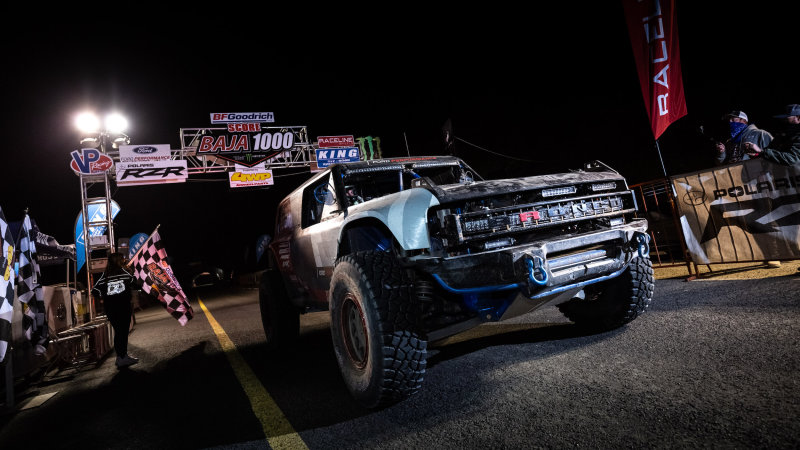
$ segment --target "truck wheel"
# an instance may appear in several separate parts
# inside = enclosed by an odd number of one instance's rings
[[[427,342],[418,328],[419,308],[412,295],[412,281],[408,272],[398,266],[392,252],[366,251],[342,257],[338,260],[333,273],[329,294],[332,338],[336,357],[347,388],[356,399],[367,408],[383,407],[400,401],[419,391],[426,370]]]
[[[259,301],[262,323],[264,329],[268,351],[274,352],[288,349],[295,343],[299,335],[299,309],[290,302],[280,274],[276,269],[265,270],[259,289]]]
[[[606,331],[620,327],[630,322],[646,310],[652,299],[654,288],[654,281],[652,264],[649,258],[635,257],[630,263],[627,270],[620,275],[610,280],[588,286],[584,289],[585,298],[574,298],[558,306],[561,312],[575,324],[593,331]]]

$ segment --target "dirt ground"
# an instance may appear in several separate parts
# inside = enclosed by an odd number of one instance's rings
[[[756,262],[729,264],[697,265],[697,275],[693,266],[690,272],[686,264],[662,267],[654,266],[656,279],[675,279],[682,278],[688,280],[692,275],[697,276],[692,280],[711,280],[715,281],[722,280],[735,280],[760,279],[793,275],[800,277],[800,259],[790,261],[782,261],[779,267],[770,267],[764,262]]]

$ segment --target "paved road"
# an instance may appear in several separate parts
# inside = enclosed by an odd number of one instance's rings
[[[48,375],[42,384],[30,388],[25,397],[56,392],[44,405],[6,416],[0,434],[0,448],[57,448],[262,448],[284,444],[314,448],[563,448],[567,447],[612,448],[720,447],[731,448],[797,448],[800,443],[800,358],[798,354],[800,276],[792,275],[766,279],[721,281],[658,280],[652,308],[625,329],[584,337],[551,306],[510,322],[486,325],[432,346],[427,375],[421,392],[404,402],[381,411],[365,411],[350,399],[340,378],[332,351],[325,312],[303,316],[302,353],[281,362],[263,359],[263,341],[255,289],[199,293],[210,317],[194,298],[196,317],[182,328],[157,305],[137,314],[137,326],[130,338],[131,350],[142,362],[129,371],[116,371],[111,357],[95,368]],[[289,426],[276,431],[276,422]]]

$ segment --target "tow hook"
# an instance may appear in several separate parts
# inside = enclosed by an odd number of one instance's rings
[[[548,275],[546,270],[544,267],[544,260],[539,256],[535,255],[533,256],[526,256],[525,261],[528,271],[528,277],[531,282],[536,284],[542,286],[546,285],[548,280]],[[535,276],[538,271],[541,275],[542,280],[538,280]]]
[[[649,237],[647,234],[636,231],[638,232],[635,232],[632,240],[637,249],[639,257],[646,258],[644,257],[649,257]]]

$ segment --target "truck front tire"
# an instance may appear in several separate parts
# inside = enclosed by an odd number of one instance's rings
[[[629,264],[628,268],[620,275],[610,280],[587,286],[584,290],[585,298],[574,298],[558,306],[561,312],[569,319],[577,325],[592,331],[606,331],[620,327],[630,322],[643,313],[650,304],[654,290],[654,278],[652,264],[649,258],[639,257],[634,257]]]
[[[338,260],[333,273],[329,294],[332,338],[336,357],[347,388],[356,399],[367,408],[383,407],[400,401],[419,391],[426,369],[427,343],[419,329],[418,323],[420,314],[413,295],[412,282],[407,271],[399,267],[392,253],[381,251],[364,251],[342,257]]]

